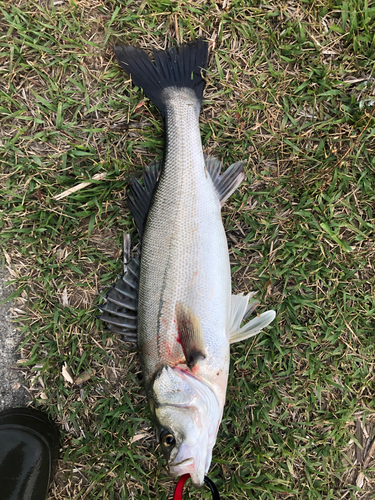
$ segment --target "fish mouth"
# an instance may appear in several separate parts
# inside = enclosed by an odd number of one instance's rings
[[[194,463],[194,458],[192,457],[190,457],[178,462],[174,462],[169,464],[169,468],[172,467],[174,467],[182,465],[187,466],[185,465],[190,465]]]

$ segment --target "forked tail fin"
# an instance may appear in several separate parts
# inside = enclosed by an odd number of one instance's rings
[[[164,51],[154,51],[155,65],[143,50],[130,46],[118,46],[114,47],[116,57],[122,67],[131,77],[135,85],[142,88],[147,97],[157,106],[164,117],[166,113],[166,106],[163,90],[169,87],[180,88],[189,88],[194,90],[200,109],[205,84],[204,75],[208,60],[208,43],[202,39],[177,47],[172,47]]]

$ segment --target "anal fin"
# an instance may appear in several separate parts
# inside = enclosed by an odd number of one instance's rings
[[[124,239],[124,274],[112,287],[108,292],[106,296],[106,304],[98,306],[101,313],[99,317],[103,322],[107,324],[109,330],[113,332],[123,334],[124,340],[132,343],[137,344],[137,317],[138,295],[138,288],[140,265],[138,256],[128,262],[130,254],[130,239],[127,234]]]
[[[203,333],[199,319],[191,310],[189,307],[185,306],[180,302],[178,302],[175,309],[179,341],[185,356],[186,363],[190,369],[201,359],[205,359],[206,355]]]

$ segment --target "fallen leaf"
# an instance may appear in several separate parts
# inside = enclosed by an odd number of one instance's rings
[[[72,384],[74,383],[73,376],[71,369],[68,367],[67,363],[64,363],[62,370],[62,374],[65,380]]]
[[[144,438],[145,437],[149,437],[149,433],[140,433],[135,435],[130,439],[130,443],[133,443],[138,441]]]
[[[11,259],[8,253],[4,250],[3,249],[3,254],[9,266],[10,264],[11,266]]]
[[[69,305],[69,303],[67,291],[67,287],[65,287],[62,293],[61,302],[64,307],[70,306]]]
[[[142,101],[138,103],[135,108],[134,111],[135,112],[144,105],[145,101]]]
[[[364,483],[364,478],[365,476],[363,472],[360,472],[358,475],[356,482],[356,486],[359,488],[363,488],[362,487]]]
[[[366,457],[364,461],[363,468],[366,468],[369,464],[369,463],[375,452],[375,440],[374,440],[371,445],[366,455]]]
[[[39,199],[41,202],[44,201],[44,198],[39,188],[37,190],[37,195]]]
[[[75,378],[74,383],[76,385],[80,385],[87,381],[95,374],[95,370],[91,369],[88,371],[84,372],[80,375]]]

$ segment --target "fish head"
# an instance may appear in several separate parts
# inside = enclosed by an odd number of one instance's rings
[[[156,421],[158,438],[164,455],[168,463],[169,472],[172,477],[177,477],[184,474],[190,474],[193,484],[197,487],[201,487],[204,481],[204,477],[210,467],[212,452],[223,411],[215,394],[209,386],[197,377],[186,371],[168,366],[163,368],[155,379],[153,387],[153,399],[155,406],[154,410]]]

